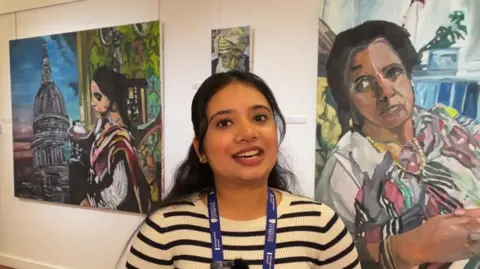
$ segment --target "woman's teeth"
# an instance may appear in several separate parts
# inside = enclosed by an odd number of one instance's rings
[[[248,158],[254,157],[258,155],[259,155],[260,151],[258,150],[253,150],[255,151],[250,151],[242,153],[235,155],[235,157]]]

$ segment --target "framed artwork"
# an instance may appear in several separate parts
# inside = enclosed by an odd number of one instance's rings
[[[353,238],[365,268],[448,268],[476,268],[480,266],[480,259],[473,247],[476,239],[467,239],[474,233],[464,226],[436,226],[443,221],[441,217],[453,214],[456,209],[478,208],[480,204],[480,53],[478,46],[480,34],[476,27],[480,5],[479,1],[383,0],[324,0],[319,20],[316,152],[315,199],[333,208],[343,220]],[[410,245],[388,248],[392,237],[410,239]],[[415,252],[398,253],[397,249],[414,250],[420,241],[422,247]],[[394,266],[395,261],[408,264]]]
[[[163,161],[162,80],[161,49],[161,29],[159,20],[126,25],[15,40],[10,41],[10,55],[12,104],[15,197],[88,207],[146,214],[153,203],[160,200],[163,189],[162,165]]]
[[[252,38],[253,40],[251,26],[246,26],[242,27],[238,27],[215,29],[211,31],[211,49],[212,57],[211,64],[212,74],[214,74],[231,70],[236,70],[250,72],[252,71]]]

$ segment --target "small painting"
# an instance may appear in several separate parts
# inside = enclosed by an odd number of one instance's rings
[[[212,40],[211,48],[212,54],[211,66],[213,74],[224,72],[232,70],[237,70],[247,72],[251,71],[252,48],[251,44],[252,40],[251,30],[250,26],[226,28],[212,30],[211,40]]]

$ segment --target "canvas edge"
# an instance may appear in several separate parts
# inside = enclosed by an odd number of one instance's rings
[[[0,253],[0,264],[6,266],[13,267],[11,268],[33,269],[66,269],[65,267],[61,267],[59,266],[46,263],[36,260],[34,260],[23,257],[11,255],[4,253]]]
[[[161,107],[162,105],[161,111],[162,115],[161,116],[161,137],[162,141],[161,150],[161,182],[159,182],[161,185],[161,190],[159,194],[160,195],[159,200],[160,202],[167,195],[166,184],[165,161],[165,150],[166,146],[165,139],[165,102],[166,104],[165,97],[165,91],[166,93],[165,84],[166,86],[165,79],[164,56],[164,37],[165,25],[160,18],[158,19],[159,25],[159,30],[160,47],[159,45],[160,67],[161,87]]]

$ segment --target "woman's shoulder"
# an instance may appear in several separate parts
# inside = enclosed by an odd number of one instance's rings
[[[115,125],[107,130],[103,133],[99,140],[102,147],[113,149],[123,148],[130,152],[134,150],[131,145],[133,142],[133,138],[129,130],[121,126]]]
[[[163,205],[152,213],[150,215],[147,219],[159,225],[164,226],[168,226],[185,223],[195,223],[204,220],[208,220],[206,213],[206,208],[201,207],[200,204],[198,194],[195,194],[188,198],[178,201],[174,201]]]
[[[310,206],[315,207],[322,206],[322,203],[308,197],[297,194],[293,192],[279,191],[282,195],[282,203],[285,202],[288,206],[292,208],[306,206]]]
[[[312,225],[316,226],[321,225],[323,226],[334,220],[334,223],[338,217],[336,213],[332,208],[327,205],[323,203],[307,197],[285,192],[282,193],[284,201],[285,201],[282,214],[281,214],[280,218],[285,218],[286,215],[289,218],[296,219],[294,218],[301,219],[308,223],[311,222],[311,226]]]

